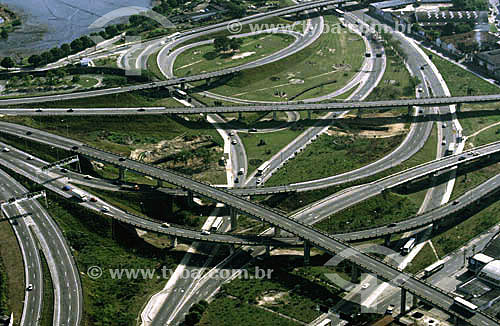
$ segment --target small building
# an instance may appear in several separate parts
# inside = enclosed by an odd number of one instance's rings
[[[91,66],[92,62],[93,61],[89,58],[82,58],[80,61],[80,66],[84,67],[88,67]]]
[[[495,259],[482,253],[478,253],[478,254],[468,258],[468,270],[473,271],[471,272],[477,273],[484,267],[489,263],[495,260]]]
[[[499,288],[500,284],[500,260],[494,260],[485,265],[481,270],[478,275],[478,278]]]
[[[496,49],[498,50],[494,50],[481,52],[475,55],[475,61],[479,67],[483,68],[483,69],[494,77],[498,79],[500,78],[500,49]]]

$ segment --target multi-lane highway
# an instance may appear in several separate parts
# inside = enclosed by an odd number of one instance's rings
[[[347,255],[346,259],[366,270],[386,280],[400,280],[402,274],[406,280],[398,286],[446,311],[452,312],[453,300],[452,296],[412,276],[404,274],[396,268],[377,259],[360,252],[338,239],[289,218],[273,210],[249,201],[224,190],[215,188],[207,184],[193,180],[187,176],[132,160],[121,158],[117,155],[88,147],[81,143],[39,131],[30,135],[25,134],[32,128],[2,123],[3,131],[72,151],[93,160],[97,160],[108,163],[139,173],[185,188],[194,193],[225,204],[241,212],[260,219],[280,228],[307,241],[312,245],[333,254]],[[425,167],[420,166],[405,172],[386,178],[381,185],[388,184],[396,185],[422,176],[441,169],[474,160],[481,157],[490,155],[500,151],[500,141],[474,150],[478,155],[450,156],[425,165]],[[478,311],[474,316],[458,316],[473,325],[497,325],[496,319]],[[387,181],[392,179],[392,183]]]
[[[53,304],[53,325],[79,325],[82,317],[83,305],[83,298],[79,273],[70,248],[61,231],[52,218],[38,202],[33,200],[28,200],[4,205],[4,211],[8,212],[9,216],[26,215],[22,218],[16,219],[18,225],[12,225],[19,238],[27,270],[26,276],[27,282],[33,285],[33,290],[27,292],[27,298],[25,308],[27,314],[23,314],[25,325],[37,325],[40,320],[40,314],[43,304]],[[38,248],[40,247],[48,266],[53,287],[54,302],[43,302],[40,298],[44,290],[52,292],[52,289],[43,289],[43,281]],[[0,170],[0,180],[7,189],[1,195],[7,197],[13,197],[28,193],[26,189],[4,172]],[[36,298],[33,303],[32,297]]]

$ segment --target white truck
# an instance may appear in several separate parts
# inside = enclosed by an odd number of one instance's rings
[[[455,144],[456,143],[452,142],[450,143],[449,143],[448,147],[445,152],[445,154],[446,156],[451,155],[453,155],[455,150]]]
[[[88,196],[82,191],[78,189],[71,189],[70,192],[74,198],[78,199],[79,201],[86,202],[88,200]]]

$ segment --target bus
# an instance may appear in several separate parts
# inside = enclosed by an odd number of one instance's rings
[[[257,172],[257,176],[262,176],[269,168],[270,167],[270,163],[267,161],[262,164],[262,165],[258,167]]]
[[[327,318],[325,319],[321,322],[318,324],[316,325],[319,326],[326,326],[331,325],[331,320]]]
[[[174,96],[175,96],[180,99],[185,99],[183,100],[187,99],[187,93],[184,91],[180,89],[175,88],[174,92]]]
[[[455,304],[463,308],[472,313],[475,313],[478,307],[470,302],[462,298],[457,296],[458,297],[454,297],[454,304]]]
[[[453,143],[449,143],[449,145],[445,152],[445,155],[453,155],[453,154],[455,150],[455,143],[451,142]]]
[[[209,216],[206,221],[202,227],[202,230],[208,231],[209,230],[211,226],[214,222],[217,217],[212,215],[213,216]]]
[[[424,277],[427,277],[433,274],[438,271],[444,267],[444,262],[440,261],[438,261],[436,262],[424,269]]]
[[[213,232],[218,230],[222,225],[224,221],[223,219],[224,218],[220,216],[218,217],[217,217],[212,225],[210,230]]]
[[[181,33],[180,32],[176,32],[172,34],[167,36],[169,40],[170,39],[173,40],[177,38],[179,36],[180,36]]]
[[[414,238],[410,238],[403,247],[401,253],[403,255],[407,255],[414,247],[416,243],[416,239]]]

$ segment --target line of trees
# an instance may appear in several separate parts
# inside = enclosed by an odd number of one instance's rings
[[[222,36],[214,39],[214,47],[217,52],[225,52],[230,50],[232,51],[236,51],[240,49],[243,43],[244,42],[240,39],[236,38],[229,38],[226,36]]]
[[[66,43],[61,45],[60,47],[55,47],[47,51],[40,54],[41,55],[36,54],[29,57],[28,61],[32,66],[37,67],[45,65],[56,61],[69,55],[77,53],[82,51],[95,45],[94,41],[87,36],[83,36],[79,38],[74,40],[69,44]]]

